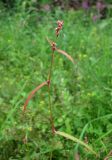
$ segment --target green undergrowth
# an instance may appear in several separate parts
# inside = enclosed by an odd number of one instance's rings
[[[33,12],[29,14],[23,12],[19,13],[11,14],[0,12],[0,93],[0,160],[24,160],[36,160],[34,159],[45,160],[50,159],[50,157],[54,160],[72,160],[78,152],[81,160],[97,160],[97,159],[101,160],[105,158],[111,150],[112,146],[111,140],[112,136],[112,66],[112,19],[110,18],[93,22],[91,17],[80,11],[76,12],[72,10],[65,12],[58,10],[51,13],[50,12],[46,13],[42,11],[39,13]],[[48,97],[47,88],[45,87],[36,94],[30,102],[25,115],[22,113],[23,105],[30,91],[47,79],[48,70],[50,65],[51,52],[46,37],[55,40],[57,43],[57,47],[69,53],[75,60],[76,64],[72,65],[64,56],[60,56],[59,53],[55,53],[54,69],[52,83],[52,93],[53,113],[55,126],[57,130],[62,131],[88,142],[88,143],[98,154],[98,158],[91,154],[88,150],[77,144],[62,137],[52,135],[51,128],[49,121]],[[56,26],[56,22],[59,18],[64,21],[64,27],[58,40],[58,42],[54,35],[54,29]],[[22,143],[27,136],[27,144]]]

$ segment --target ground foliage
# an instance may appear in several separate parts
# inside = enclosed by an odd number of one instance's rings
[[[97,159],[102,160],[108,155],[112,147],[111,139],[112,127],[112,56],[111,52],[112,48],[112,19],[108,18],[104,20],[100,20],[93,22],[90,14],[79,11],[75,12],[72,10],[65,12],[57,9],[52,12],[37,12],[27,13],[23,11],[12,14],[13,13],[0,12],[0,83],[0,160],[13,160],[20,159],[33,160],[37,159],[42,160],[46,160],[51,157],[55,160],[74,159],[75,155],[79,155],[82,160],[91,159],[89,160]],[[51,53],[49,45],[46,40],[46,36],[54,40],[54,29],[56,26],[56,22],[59,18],[64,21],[64,27],[58,40],[57,45],[71,55],[77,64],[73,65],[65,58],[56,53],[52,84],[52,91],[53,113],[56,129],[68,133],[88,142],[99,155],[97,158],[92,155],[84,148],[68,140],[52,135],[51,128],[49,121],[48,98],[47,89],[43,88],[32,100],[28,106],[26,114],[23,114],[23,105],[29,92],[41,83],[47,79],[48,69],[50,62]],[[27,139],[27,143],[23,142]]]
[[[101,1],[107,4],[112,4],[112,1],[110,0],[64,0],[66,1],[60,0],[40,0],[42,1],[34,0],[1,0],[1,5],[2,3],[5,7],[10,9],[18,6],[24,6],[24,5],[28,7],[34,7],[39,9],[42,8],[43,5],[48,5],[52,8],[56,8],[54,7],[58,6],[64,9],[71,7],[70,8],[78,9],[81,8],[83,2],[87,2],[91,5],[90,6],[94,5],[99,1]]]

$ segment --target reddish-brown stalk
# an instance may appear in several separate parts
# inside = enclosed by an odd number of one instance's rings
[[[51,80],[53,68],[54,58],[54,53],[56,46],[57,45],[53,42],[51,46],[52,48],[51,62],[51,65],[50,65],[48,78],[49,82],[50,82],[48,86],[49,100],[49,104],[50,114],[50,118],[52,130],[53,135],[55,132],[54,122],[53,117],[52,106],[51,97],[50,90]]]
[[[47,38],[47,40],[51,46],[52,51],[51,64],[50,66],[48,78],[49,82],[50,82],[51,82],[51,78],[53,70],[54,56],[54,51],[56,51],[64,55],[71,61],[74,63],[74,62],[73,58],[64,51],[60,50],[61,49],[56,48],[56,43],[52,41]],[[54,134],[56,130],[55,130],[53,117],[52,106],[51,99],[50,88],[50,84],[52,83],[49,83],[48,87],[49,99],[50,114],[50,119],[52,127],[52,133]],[[59,21],[59,19],[57,22],[58,26],[55,31],[56,31],[56,35],[58,38],[60,31],[61,29],[62,31],[63,21]]]
[[[56,49],[56,43],[51,41],[47,38],[47,41],[50,43],[52,51],[51,64],[50,66],[48,78],[49,82],[48,88],[49,98],[49,103],[50,115],[50,119],[52,127],[52,132],[54,135],[55,131],[54,123],[53,116],[52,107],[51,98],[50,89],[51,83],[51,79],[53,70],[54,56],[54,52]],[[57,21],[58,27],[56,29],[56,35],[58,38],[59,32],[62,28],[63,25],[63,21]]]
[[[64,51],[59,49],[56,47],[56,43],[52,41],[47,38],[47,40],[51,46],[52,53],[51,58],[51,62],[49,70],[48,80],[45,82],[44,82],[34,89],[29,95],[25,102],[23,110],[25,111],[28,104],[30,100],[39,89],[46,85],[48,85],[49,101],[50,116],[50,120],[52,128],[52,133],[54,134],[56,130],[55,131],[53,116],[52,108],[51,97],[51,89],[50,91],[51,83],[51,79],[53,70],[54,58],[54,52],[56,51],[66,56],[70,61],[74,63],[74,61],[72,57]],[[59,21],[58,19],[57,23],[58,27],[56,29],[56,35],[58,38],[60,31],[61,29],[62,31],[63,21]]]

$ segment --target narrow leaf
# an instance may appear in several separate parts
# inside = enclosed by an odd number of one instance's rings
[[[74,60],[69,54],[64,51],[57,48],[56,47],[55,45],[55,50],[61,54],[67,57],[71,62],[75,64]],[[47,37],[46,38],[47,40],[50,45],[53,46],[54,43],[56,46],[56,43],[52,41]]]
[[[64,51],[56,48],[56,51],[62,54],[68,58],[72,63],[75,63],[73,58],[68,54]]]
[[[29,95],[26,100],[24,104],[24,109],[23,110],[25,111],[28,104],[30,100],[38,90],[44,86],[49,84],[49,80],[48,80],[44,82],[35,88]]]
[[[55,131],[55,134],[62,136],[66,138],[75,142],[76,143],[78,143],[86,148],[92,153],[96,155],[98,154],[90,147],[85,143],[82,141],[73,136],[66,133],[65,132]]]

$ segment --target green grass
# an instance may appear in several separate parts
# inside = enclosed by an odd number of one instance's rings
[[[0,160],[16,159],[35,160],[35,159],[44,160],[50,159],[51,155],[55,160],[72,160],[76,152],[79,152],[81,160],[86,160],[86,158],[93,160],[97,159],[101,160],[108,155],[112,147],[111,139],[112,129],[112,51],[112,20],[111,18],[93,23],[90,17],[86,17],[81,11],[75,12],[71,10],[66,13],[58,10],[53,13],[43,13],[45,12],[28,14],[24,13],[18,13],[11,15],[4,13],[0,13],[0,96]],[[64,27],[56,46],[67,52],[74,58],[76,65],[72,65],[65,57],[56,53],[55,58],[54,69],[52,83],[52,98],[55,123],[56,129],[65,132],[83,140],[87,137],[89,145],[99,154],[99,158],[96,158],[83,147],[70,141],[58,136],[52,136],[51,127],[49,121],[48,92],[46,88],[41,89],[30,102],[27,109],[26,115],[23,115],[22,108],[29,92],[37,86],[47,79],[48,71],[50,64],[51,51],[48,43],[46,40],[47,35],[51,39],[57,41],[54,35],[54,29],[56,26],[56,21],[61,18],[64,22]],[[27,145],[23,143],[23,139],[26,134],[28,139]]]

